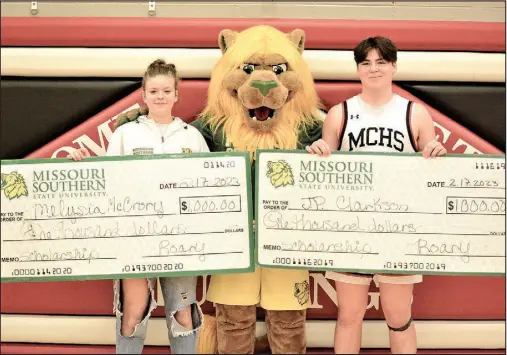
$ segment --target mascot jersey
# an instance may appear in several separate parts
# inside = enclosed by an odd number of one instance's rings
[[[231,150],[250,153],[253,158],[257,149],[302,149],[321,137],[322,114],[312,75],[301,54],[304,48],[304,32],[297,29],[289,33],[283,33],[269,26],[255,26],[240,32],[224,29],[219,36],[219,46],[223,54],[216,64],[211,74],[207,105],[194,125],[204,137],[211,151],[224,151]],[[256,268],[255,272],[249,273],[212,275],[207,295],[209,301],[228,306],[250,306],[258,304],[267,311],[296,311],[292,315],[295,324],[302,315],[297,311],[307,309],[310,304],[309,271],[304,270],[265,268]],[[282,352],[292,352],[286,349]]]
[[[259,304],[263,308],[269,310],[299,310],[308,308],[310,304],[310,291],[308,271],[304,270],[265,268],[256,268],[254,273],[216,275],[212,276],[207,295],[209,301],[222,304],[243,306]],[[234,146],[228,142],[227,138],[219,128],[214,135],[209,126],[203,123],[203,118],[190,123],[201,132],[211,152],[234,151]],[[297,148],[302,149],[321,138],[322,128],[322,120],[316,118],[313,125],[308,127],[305,131],[299,130]],[[252,161],[252,187],[255,186],[255,165]]]
[[[220,152],[227,151],[235,151],[234,147],[227,141],[227,137],[225,137],[222,130],[220,128],[214,135],[211,131],[209,127],[203,124],[203,119],[199,119],[192,122],[191,124],[199,130],[205,139],[210,151]],[[315,141],[321,138],[322,128],[322,120],[316,120],[314,124],[310,128],[305,131],[300,130],[298,133],[297,149],[305,149],[306,145],[311,145]]]

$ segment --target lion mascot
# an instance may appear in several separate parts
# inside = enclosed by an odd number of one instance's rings
[[[220,32],[218,42],[222,54],[211,74],[206,107],[197,119],[191,124],[200,130],[212,152],[233,151],[249,151],[253,168],[256,149],[302,149],[321,137],[322,125],[324,117],[310,70],[302,57],[305,39],[305,32],[298,28],[287,34],[269,26],[255,26],[239,32],[226,29]],[[268,344],[273,354],[300,354],[306,352],[306,335],[305,331],[306,309],[310,306],[309,291],[309,274],[306,270],[258,268],[251,273],[212,275],[206,299],[215,303],[216,317],[207,316],[199,334],[198,353],[245,354],[264,351]],[[264,308],[267,335],[256,339],[256,306]],[[139,109],[124,115],[118,119],[119,124],[135,119],[142,113]],[[273,166],[273,178],[282,173],[283,167]]]

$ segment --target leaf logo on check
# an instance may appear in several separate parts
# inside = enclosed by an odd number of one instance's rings
[[[266,175],[270,180],[270,182],[274,188],[283,187],[289,185],[294,185],[294,178],[291,166],[287,162],[283,160],[279,160],[277,161],[268,161],[267,164],[268,170]]]

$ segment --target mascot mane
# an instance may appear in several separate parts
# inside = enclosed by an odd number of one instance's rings
[[[270,26],[255,26],[240,32],[235,32],[235,38],[213,69],[210,82],[207,105],[200,116],[205,124],[209,125],[215,135],[221,126],[222,132],[238,151],[249,151],[253,154],[256,149],[297,149],[298,131],[305,130],[319,115],[317,111],[320,105],[313,81],[312,75],[306,63],[301,56],[302,47],[292,41],[288,35]],[[248,62],[248,59],[254,55],[266,55],[277,54],[285,58],[290,69],[298,75],[302,85],[295,93],[293,97],[277,112],[277,123],[274,127],[264,130],[254,130],[247,126],[245,120],[245,108],[236,97],[232,96],[225,86],[228,75],[243,64]]]

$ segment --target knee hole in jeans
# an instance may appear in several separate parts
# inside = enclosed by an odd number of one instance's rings
[[[121,318],[122,329],[125,323],[129,328],[133,328],[140,323],[148,316],[150,308],[150,299],[151,295],[149,295],[147,304],[143,312],[135,313],[127,312],[127,317],[125,317],[124,306],[124,293],[121,280],[119,286],[120,290],[119,295],[119,301],[118,310],[122,313]]]
[[[193,332],[198,329],[202,326],[202,313],[199,308],[198,304],[194,302],[190,305],[186,306],[179,310],[174,311],[170,316],[172,325],[171,326],[171,331],[174,336],[182,336],[189,335]],[[190,316],[186,318],[183,322],[180,317],[184,314]]]
[[[183,309],[176,311],[176,312],[173,316],[176,321],[182,326],[190,330],[193,329],[192,314],[192,307],[193,306],[189,305]]]

